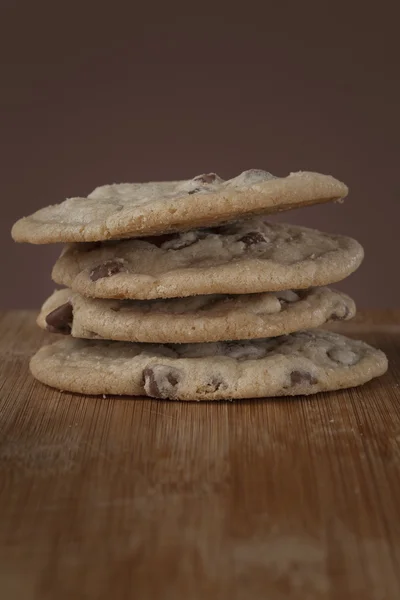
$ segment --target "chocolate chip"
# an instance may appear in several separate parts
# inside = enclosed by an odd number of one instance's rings
[[[47,326],[47,330],[53,333],[58,333],[62,334],[67,335],[71,333],[71,329],[73,318],[73,308],[71,303],[67,302],[54,310],[47,315],[45,320]]]
[[[94,282],[98,280],[103,278],[107,278],[119,273],[123,270],[123,265],[122,261],[118,260],[110,259],[99,265],[93,269],[90,273],[90,279]]]
[[[204,183],[212,183],[219,177],[214,173],[207,173],[209,174],[204,174],[197,176],[192,180],[194,181]]]
[[[237,241],[243,242],[246,246],[247,247],[257,244],[257,243],[266,242],[264,235],[259,232],[249,232]]]
[[[177,391],[176,388],[180,380],[180,371],[172,367],[164,365],[154,365],[146,367],[143,371],[144,385],[144,389],[147,395],[157,398],[166,399],[175,399]]]
[[[308,383],[311,385],[318,383],[318,380],[310,373],[306,371],[305,371],[296,370],[291,372],[290,376],[291,380],[291,384],[294,385],[306,383]]]
[[[331,316],[330,319],[335,321],[338,320],[344,320],[348,317],[350,313],[350,309],[346,306],[345,306],[338,310],[342,310],[342,314],[337,314],[339,313],[335,311]]]
[[[200,190],[200,188],[196,188],[188,192],[189,195],[191,195],[199,192]]]

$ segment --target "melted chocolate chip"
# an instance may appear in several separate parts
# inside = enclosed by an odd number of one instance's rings
[[[237,241],[243,242],[247,247],[263,242],[266,242],[264,235],[259,232],[249,232]]]
[[[344,320],[349,316],[350,312],[349,308],[346,306],[344,306],[343,309],[344,310],[343,314],[339,314],[336,312],[332,313],[330,319],[335,321],[338,320]]]
[[[209,174],[204,174],[197,176],[192,180],[194,181],[204,183],[212,183],[216,180],[218,176],[214,173],[207,173]]]
[[[176,369],[172,367],[164,365],[154,365],[146,367],[143,371],[144,385],[144,389],[147,395],[157,398],[164,399],[176,399],[176,387],[180,380],[180,372]]]
[[[309,383],[311,385],[318,383],[318,380],[310,373],[306,371],[305,371],[296,370],[291,372],[290,376],[292,385],[296,385],[305,383]]]
[[[119,273],[123,270],[123,266],[122,262],[118,260],[110,259],[99,265],[93,269],[90,273],[90,279],[94,282],[98,280],[103,278],[107,278]]]
[[[47,326],[47,330],[53,333],[59,333],[65,335],[71,334],[71,329],[73,318],[73,308],[71,303],[67,302],[54,310],[47,315],[45,320]]]

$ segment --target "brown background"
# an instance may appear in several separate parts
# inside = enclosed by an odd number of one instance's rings
[[[135,3],[2,1],[1,6],[2,108],[2,152],[0,253],[2,261],[0,304],[5,307],[34,307],[53,287],[48,274],[60,248],[12,244],[9,233],[12,222],[40,207],[74,195],[83,195],[102,183],[191,177],[202,172],[213,171],[228,178],[247,168],[264,168],[279,176],[301,168],[334,174],[349,185],[352,193],[346,204],[316,207],[283,215],[286,220],[354,236],[366,247],[366,260],[358,272],[342,285],[363,306],[392,306],[400,304],[397,248],[400,182],[398,174],[400,85],[398,74],[399,65],[398,2],[267,2],[215,5],[197,7],[158,2],[142,7]]]

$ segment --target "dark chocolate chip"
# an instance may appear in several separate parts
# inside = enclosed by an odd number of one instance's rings
[[[305,371],[296,370],[291,372],[290,376],[291,380],[291,384],[294,385],[306,383],[308,383],[311,385],[318,383],[318,380],[310,373],[306,371]]]
[[[216,180],[218,176],[214,173],[207,173],[209,174],[204,174],[197,176],[192,180],[194,181],[204,183],[212,183]]]
[[[98,280],[103,278],[107,278],[119,273],[123,270],[123,263],[119,260],[110,259],[99,265],[93,269],[90,273],[90,279],[94,282]]]
[[[154,365],[146,367],[143,371],[144,385],[144,389],[147,395],[157,398],[164,399],[176,399],[176,387],[180,380],[180,372],[176,369],[172,367],[164,365]]]
[[[350,312],[349,308],[346,306],[344,306],[344,310],[343,314],[339,314],[336,312],[332,313],[330,319],[334,321],[339,320],[344,320],[349,316]]]
[[[67,302],[54,310],[47,315],[45,320],[47,326],[47,330],[53,333],[58,333],[66,335],[70,334],[72,325],[73,317],[73,308],[71,303]]]
[[[190,195],[194,194],[200,191],[200,188],[196,188],[188,192],[189,196]]]
[[[243,242],[247,247],[263,242],[266,242],[264,235],[259,232],[249,232],[237,241]]]

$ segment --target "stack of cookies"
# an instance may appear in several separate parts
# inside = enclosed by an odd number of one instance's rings
[[[347,296],[326,286],[343,279],[357,269],[364,257],[361,245],[351,238],[266,220],[269,214],[327,201],[338,201],[347,195],[347,187],[333,177],[309,172],[299,172],[280,178],[261,170],[249,170],[227,181],[210,172],[185,181],[107,185],[95,189],[87,198],[76,197],[43,209],[17,222],[12,230],[15,241],[39,243],[68,242],[53,269],[53,280],[62,287],[45,302],[38,319],[39,326],[64,337],[40,350],[31,360],[31,371],[39,381],[62,390],[88,394],[118,394],[180,400],[214,400],[307,394],[360,385],[387,371],[386,355],[366,344],[319,328],[331,320],[346,320],[355,316],[355,303]]]

